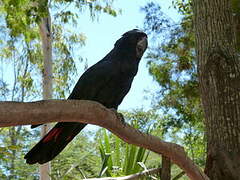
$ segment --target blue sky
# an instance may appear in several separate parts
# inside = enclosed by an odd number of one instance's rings
[[[78,50],[78,55],[84,58],[87,58],[89,67],[97,62],[103,58],[113,47],[116,40],[120,38],[123,33],[132,29],[137,28],[142,28],[144,20],[144,13],[140,11],[140,8],[144,6],[150,0],[114,0],[113,6],[117,9],[121,9],[122,13],[115,17],[111,16],[107,14],[100,14],[99,20],[92,21],[88,11],[84,12],[79,18],[79,31],[85,34],[87,38],[86,45],[82,48]],[[151,97],[150,94],[151,93],[155,92],[158,88],[157,84],[149,74],[146,65],[147,61],[144,56],[141,61],[139,67],[138,73],[134,80],[130,91],[124,99],[122,103],[119,107],[119,110],[130,110],[138,108],[142,108],[146,110],[150,108],[151,99],[143,98],[146,96]],[[178,21],[180,17],[177,12],[173,8],[169,8],[171,5],[171,0],[162,0],[157,2],[161,5],[163,11],[174,20]],[[78,66],[78,76],[80,77],[83,72],[84,63],[76,62]],[[6,78],[11,77],[7,72]],[[149,95],[145,93],[146,90],[150,92]],[[152,43],[149,38],[149,46]],[[76,78],[74,84],[77,82],[78,78]],[[8,68],[7,64],[5,67]]]
[[[127,31],[135,28],[139,28],[143,27],[144,13],[140,11],[140,7],[144,6],[149,1],[145,0],[115,0],[113,6],[117,9],[121,9],[122,13],[115,17],[105,14],[101,14],[98,21],[92,22],[87,11],[83,16],[79,18],[80,30],[82,32],[87,36],[86,46],[79,51],[80,55],[88,59],[88,65],[90,66],[94,64],[101,59],[112,49],[115,42],[123,33]],[[157,84],[153,81],[152,77],[148,74],[148,70],[146,66],[146,60],[144,55],[141,61],[138,73],[134,80],[130,91],[124,99],[122,103],[119,107],[120,110],[129,110],[137,108],[149,109],[151,100],[150,99],[146,100],[144,91],[146,90],[152,92],[154,92],[157,88]],[[169,9],[171,2],[170,0],[163,0],[159,2],[163,11],[173,19],[180,17],[174,9]],[[79,70],[79,75],[82,74],[82,67]],[[151,46],[151,41],[149,43]]]
[[[148,2],[151,0],[114,0],[113,7],[117,10],[121,9],[122,13],[117,15],[117,17],[114,17],[107,14],[100,14],[98,20],[92,21],[90,15],[88,11],[86,11],[79,17],[78,22],[79,26],[77,28],[78,32],[84,33],[87,38],[85,47],[80,48],[76,54],[84,58],[87,58],[89,67],[97,62],[103,58],[113,47],[116,40],[120,38],[123,33],[132,29],[137,28],[141,29],[143,25],[145,13],[140,11],[140,8],[144,6]],[[147,51],[140,62],[138,73],[134,80],[130,91],[124,99],[122,103],[119,107],[120,110],[130,110],[138,108],[149,109],[150,107],[151,99],[144,98],[157,90],[157,84],[152,78],[149,74],[146,65],[147,60],[145,58]],[[174,20],[178,20],[179,16],[177,12],[173,8],[169,8],[171,5],[171,0],[162,0],[157,2],[161,5],[163,11]],[[78,76],[80,77],[83,72],[84,63],[76,62],[78,69]],[[10,71],[2,78],[6,78],[10,79],[10,82],[14,82],[11,79],[13,76],[9,75]],[[9,69],[9,65],[5,64],[4,68]],[[77,77],[74,83],[75,84],[79,78]],[[151,42],[149,38],[149,44],[151,47]],[[146,94],[145,91],[149,91],[149,94]]]
[[[145,13],[140,11],[140,8],[147,4],[151,0],[114,0],[113,7],[117,10],[121,9],[122,13],[117,15],[117,17],[114,17],[107,14],[100,14],[98,20],[92,21],[90,15],[88,11],[86,11],[79,17],[78,22],[79,26],[76,28],[80,32],[85,34],[87,38],[86,45],[78,50],[77,54],[85,59],[87,58],[89,67],[97,62],[103,58],[113,47],[116,40],[120,38],[123,33],[132,29],[137,28],[141,29],[143,25]],[[151,98],[147,99],[144,97],[152,97],[149,95],[157,90],[157,84],[149,74],[146,65],[147,61],[145,57],[147,53],[146,51],[144,56],[141,60],[138,73],[134,80],[130,91],[124,99],[122,103],[119,107],[120,110],[130,110],[138,108],[148,109],[150,108]],[[172,0],[162,0],[157,2],[161,5],[163,11],[174,20],[178,20],[180,16],[174,8],[170,8]],[[80,77],[83,72],[84,63],[76,62],[78,69],[78,76]],[[9,75],[10,71],[2,78],[6,78],[10,79],[10,82],[14,82],[11,79],[13,76]],[[4,67],[9,70],[7,63]],[[74,83],[75,84],[79,78],[77,77]],[[149,46],[152,43],[149,38]],[[148,94],[144,93],[149,90]]]

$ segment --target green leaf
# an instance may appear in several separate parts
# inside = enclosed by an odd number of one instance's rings
[[[20,150],[22,148],[19,146],[15,145],[11,145],[7,147],[8,149],[13,150]]]
[[[115,137],[115,149],[114,156],[115,162],[114,160],[115,163],[114,164],[119,167],[121,166],[120,151],[120,140],[117,136],[113,136]]]

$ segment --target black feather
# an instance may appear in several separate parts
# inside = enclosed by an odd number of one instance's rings
[[[117,109],[123,99],[130,89],[133,79],[137,72],[140,58],[136,56],[136,46],[140,39],[147,36],[146,34],[138,30],[134,29],[134,30],[126,32],[115,44],[113,49],[100,61],[91,67],[85,72],[83,74],[78,81],[68,99],[72,99],[91,100],[99,102],[108,108],[113,108]],[[87,124],[79,123],[60,122],[62,123],[57,123],[47,135],[25,155],[26,162],[30,164],[38,163],[42,164],[51,160],[61,152],[64,148]]]

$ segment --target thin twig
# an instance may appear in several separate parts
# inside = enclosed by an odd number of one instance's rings
[[[146,170],[142,172],[126,176],[120,177],[111,177],[101,178],[97,178],[83,179],[86,180],[132,180],[141,178],[141,177],[150,175],[155,174],[160,172],[161,168],[154,168],[152,169]]]

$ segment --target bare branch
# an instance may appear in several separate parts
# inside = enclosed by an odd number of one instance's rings
[[[184,174],[185,176],[185,172],[183,171],[181,172],[175,176],[172,180],[177,180],[183,176]]]
[[[107,129],[113,133],[126,142],[132,144],[148,149],[156,153],[161,154],[171,159],[172,162],[176,164],[185,171],[187,175],[190,179],[199,180],[208,180],[208,178],[187,156],[183,148],[183,147],[173,143],[165,142],[154,136],[147,134],[145,134],[125,123],[119,120],[119,115],[113,111],[96,102],[83,100],[48,100],[44,101],[41,101],[25,103],[17,102],[0,102],[0,127],[31,124],[40,124],[52,122],[79,122],[93,124],[103,127]]]
[[[162,166],[160,179],[163,180],[170,180],[171,178],[171,162],[169,158],[164,156],[162,156]]]
[[[144,176],[152,175],[160,172],[161,168],[154,168],[152,169],[146,170],[142,172],[126,176],[122,177],[109,177],[101,178],[97,178],[83,179],[86,180],[136,180]]]

